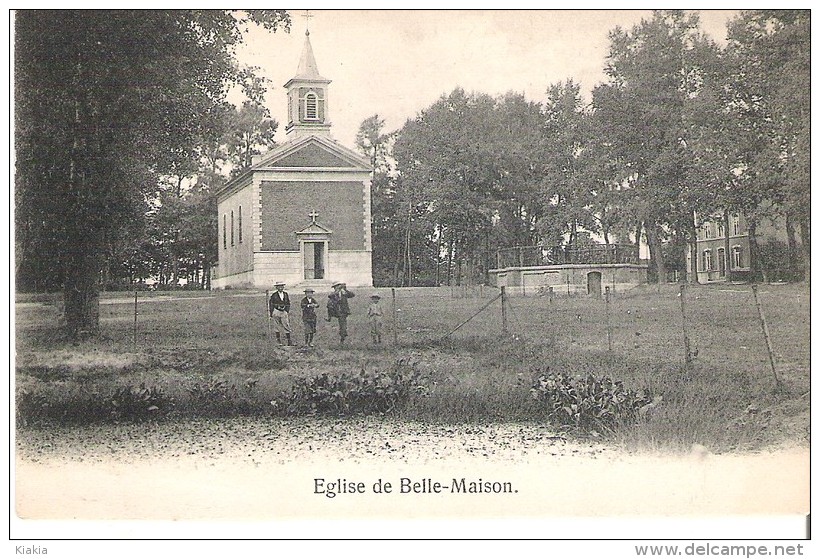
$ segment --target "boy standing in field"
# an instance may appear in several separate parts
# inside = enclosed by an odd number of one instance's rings
[[[305,297],[301,300],[302,318],[304,327],[305,345],[313,348],[313,338],[317,328],[317,317],[316,310],[319,306],[318,302],[313,296],[314,290],[308,287],[305,291]]]
[[[368,311],[368,316],[370,323],[370,328],[372,340],[374,344],[381,344],[381,335],[383,320],[383,311],[380,301],[380,297],[377,293],[370,297],[371,302]]]
[[[276,337],[277,341],[281,346],[281,334],[284,333],[287,341],[287,346],[291,346],[291,331],[289,321],[289,317],[290,303],[288,293],[283,290],[285,286],[284,282],[278,282],[274,285],[276,290],[271,296],[269,300],[269,319],[272,320],[276,329]]]
[[[347,318],[350,314],[348,299],[356,295],[347,289],[346,283],[342,282],[337,282],[333,284],[334,291],[329,295],[327,306],[328,316],[326,320],[329,321],[334,317],[338,319],[339,328],[340,344],[343,344],[348,334],[347,329]]]

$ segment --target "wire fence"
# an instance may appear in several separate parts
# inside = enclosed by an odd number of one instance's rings
[[[634,358],[677,360],[690,365],[696,359],[710,367],[726,366],[740,360],[766,364],[777,383],[783,371],[809,369],[809,290],[799,285],[738,285],[727,284],[696,287],[678,285],[648,286],[617,292],[606,288],[601,298],[544,290],[501,289],[482,285],[432,288],[367,288],[356,290],[351,305],[349,349],[372,350],[367,313],[370,295],[380,294],[383,311],[382,347],[401,349],[468,339],[488,344],[507,344],[525,340],[571,351],[609,352]],[[269,329],[266,293],[259,291],[165,294],[139,292],[106,294],[101,298],[100,319],[104,339],[119,350],[186,349],[198,351],[259,351],[276,346]],[[61,320],[61,297],[18,301],[16,323],[19,337],[52,335]],[[319,325],[315,341],[318,349],[337,349],[337,323],[324,321],[326,294],[320,294]],[[290,320],[294,344],[301,345],[303,330],[299,307],[300,295],[292,293]]]

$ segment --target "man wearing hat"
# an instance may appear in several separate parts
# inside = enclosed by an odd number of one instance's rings
[[[370,324],[371,337],[374,344],[381,344],[381,336],[383,320],[383,310],[380,301],[381,297],[377,294],[373,294],[370,298],[371,303],[368,309],[368,316]]]
[[[347,336],[347,318],[350,314],[348,299],[354,297],[354,293],[348,290],[345,282],[337,282],[332,285],[334,291],[329,295],[327,306],[328,314],[327,321],[334,317],[338,319],[340,342],[343,344]]]
[[[312,288],[306,288],[304,292],[306,296],[301,300],[302,320],[304,328],[305,345],[313,348],[313,338],[317,328],[317,317],[316,310],[319,306],[318,302],[313,296],[315,292]]]
[[[278,343],[281,344],[281,333],[285,334],[287,345],[291,346],[291,330],[289,322],[289,317],[290,303],[288,293],[283,290],[285,286],[284,282],[276,282],[275,289],[269,300],[269,318],[273,321],[276,328],[276,338]]]

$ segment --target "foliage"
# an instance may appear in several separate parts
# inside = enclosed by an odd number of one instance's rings
[[[652,404],[652,396],[648,389],[634,391],[625,389],[621,381],[614,381],[608,377],[599,378],[591,374],[584,377],[573,378],[565,373],[552,373],[548,369],[535,375],[530,391],[532,397],[546,408],[548,419],[557,426],[568,427],[585,432],[609,432],[615,429],[618,425],[635,421],[642,407]]]
[[[64,388],[53,394],[27,389],[19,389],[16,396],[16,415],[18,424],[25,425],[44,420],[55,420],[65,423],[90,423],[100,421],[129,421],[138,422],[163,417],[171,411],[173,403],[159,387],[148,387],[143,383],[137,387],[130,385],[119,386],[107,395],[81,387],[77,389]]]
[[[323,373],[317,376],[296,379],[290,393],[281,406],[288,414],[300,415],[305,414],[327,414],[340,415],[363,414],[384,414],[396,412],[405,407],[415,397],[423,395],[427,390],[424,377],[414,366],[401,360],[389,370],[368,372],[363,367],[358,374],[342,373],[334,375]]]
[[[116,389],[110,399],[112,417],[119,420],[142,421],[168,413],[171,403],[159,387],[147,387],[143,382],[139,387],[125,386]]]
[[[72,337],[99,332],[98,286],[107,252],[123,241],[127,246],[114,250],[118,254],[132,252],[148,204],[165,179],[174,176],[176,188],[198,168],[198,145],[207,132],[212,112],[221,107],[230,84],[245,86],[249,96],[258,98],[258,85],[234,62],[233,47],[243,39],[240,28],[254,21],[269,29],[288,28],[289,18],[284,11],[259,10],[240,12],[212,10],[23,10],[15,13],[15,92],[16,174],[15,181],[17,269],[25,282],[46,273],[64,288],[67,331]],[[130,226],[137,234],[123,234]],[[250,153],[247,141],[243,154]]]

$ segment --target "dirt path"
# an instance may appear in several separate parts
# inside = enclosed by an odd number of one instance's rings
[[[18,433],[15,483],[17,515],[24,519],[276,520],[297,519],[418,519],[667,516],[802,515],[809,509],[809,450],[800,448],[750,455],[713,455],[703,451],[680,456],[628,455],[595,444],[567,442],[538,427],[515,425],[477,427],[455,426],[398,425],[369,420],[325,420],[261,421],[256,419],[91,427],[79,429],[27,430]],[[378,480],[391,483],[392,492],[374,492]],[[329,485],[341,481],[342,489]]]

